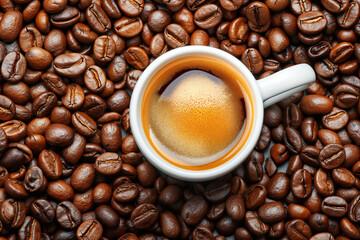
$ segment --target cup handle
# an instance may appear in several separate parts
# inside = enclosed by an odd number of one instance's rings
[[[307,88],[310,84],[316,80],[316,76],[314,71],[310,65],[306,64],[299,64],[280,71],[269,76],[263,79],[256,81],[258,87],[260,91],[262,98],[264,102],[264,108],[276,103],[294,94]]]

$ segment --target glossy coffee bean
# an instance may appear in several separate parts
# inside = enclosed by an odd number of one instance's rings
[[[112,175],[117,173],[120,172],[122,164],[121,158],[119,154],[110,152],[105,152],[107,153],[103,153],[96,158],[95,165],[95,170],[100,173],[106,175]]]
[[[294,195],[299,198],[306,198],[310,195],[312,187],[311,175],[310,174],[307,170],[303,169],[299,169],[292,175],[290,185],[291,190]]]
[[[342,198],[337,196],[330,196],[323,199],[321,206],[321,210],[326,214],[332,217],[341,217],[345,215],[347,211],[348,207],[348,203]]]
[[[98,221],[93,219],[89,219],[81,223],[76,232],[76,235],[78,239],[85,239],[90,238],[96,240],[100,240],[103,233],[103,228],[101,224]]]
[[[195,24],[201,28],[206,29],[208,29],[217,25],[221,20],[223,16],[222,9],[221,11],[220,7],[214,4],[208,4],[204,5],[195,11],[194,16],[194,20]]]
[[[55,210],[51,203],[48,200],[44,199],[36,199],[31,205],[31,212],[34,217],[39,221],[42,223],[50,223],[54,221],[55,217]]]
[[[327,20],[323,13],[319,11],[309,11],[304,13],[303,13],[298,17],[297,21],[297,25],[300,31],[301,31],[305,34],[314,35],[319,33],[324,30],[327,24]]]
[[[331,144],[327,145],[320,151],[319,156],[319,160],[322,167],[326,169],[331,169],[335,168],[339,166],[343,163],[345,158],[345,154],[344,150],[342,146],[337,144]]]
[[[47,143],[53,146],[65,147],[71,144],[73,140],[74,135],[74,131],[69,126],[62,124],[55,123],[48,126],[45,130],[45,138]]]
[[[159,214],[155,206],[151,204],[142,204],[135,208],[133,212],[132,211],[131,216],[130,218],[135,228],[139,229],[143,229],[148,227],[152,225],[155,221],[157,221]]]
[[[77,227],[81,222],[81,214],[77,207],[72,203],[68,201],[64,201],[60,203],[59,203],[56,208],[56,218],[59,223],[63,228],[68,229],[73,229]]]

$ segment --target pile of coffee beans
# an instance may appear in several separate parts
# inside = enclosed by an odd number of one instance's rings
[[[0,70],[1,74],[0,103],[0,234],[0,240],[30,239],[53,240],[90,239],[146,240],[165,239],[209,239],[221,240],[232,235],[237,240],[265,239],[296,240],[337,240],[360,239],[360,106],[359,102],[360,78],[359,64],[360,60],[360,0],[266,0],[262,2],[246,0],[67,0],[0,0]],[[281,69],[300,63],[307,63],[314,67],[318,79],[305,91],[294,95],[266,109],[263,128],[256,148],[244,164],[222,178],[203,183],[187,183],[159,173],[140,153],[132,135],[129,120],[130,94],[143,70],[157,57],[169,50],[186,45],[206,45],[222,49],[236,56],[259,78],[268,76]],[[270,156],[263,155],[269,150]]]

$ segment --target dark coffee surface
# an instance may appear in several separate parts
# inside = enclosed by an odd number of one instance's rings
[[[0,0],[0,69],[1,77],[0,100],[0,240],[33,239],[151,240],[156,239],[221,239],[339,240],[360,239],[360,106],[359,102],[360,78],[359,66],[360,58],[360,2],[356,0],[268,0],[262,1],[236,0],[152,0]],[[265,109],[264,123],[258,144],[245,163],[232,172],[218,179],[202,183],[187,183],[159,173],[142,155],[131,133],[129,118],[129,105],[131,94],[141,73],[155,58],[172,49],[190,44],[217,47],[239,58],[259,80],[281,69],[300,63],[310,64],[316,72],[317,80],[309,88]]]

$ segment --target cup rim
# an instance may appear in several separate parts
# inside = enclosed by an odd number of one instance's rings
[[[257,143],[262,127],[264,111],[263,106],[263,101],[259,90],[257,86],[255,78],[245,65],[238,59],[232,55],[222,50],[216,48],[205,46],[186,46],[177,48],[165,53],[153,61],[143,72],[138,80],[136,85],[132,93],[129,110],[130,112],[130,124],[132,133],[139,148],[149,162],[161,171],[175,178],[188,181],[207,181],[221,176],[233,170],[239,165],[246,160]],[[191,55],[212,57],[225,62],[241,72],[250,88],[251,93],[255,101],[253,105],[253,125],[248,138],[244,145],[234,157],[222,164],[214,168],[205,170],[189,170],[178,167],[161,158],[151,146],[144,132],[141,115],[142,97],[148,84],[156,72],[168,63],[180,58],[186,57]]]

